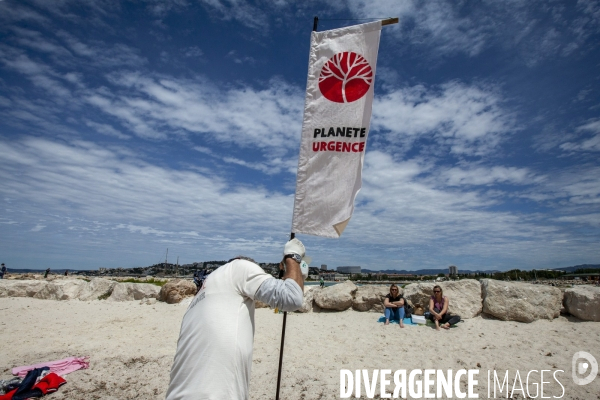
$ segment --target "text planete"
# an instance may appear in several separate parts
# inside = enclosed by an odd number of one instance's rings
[[[313,152],[321,152],[325,151],[338,152],[359,153],[364,152],[365,145],[365,141],[334,141],[316,141],[312,143],[312,148]],[[323,128],[315,128],[314,130],[313,139],[334,137],[342,139],[343,138],[366,138],[366,128],[346,127],[330,127],[329,129]]]

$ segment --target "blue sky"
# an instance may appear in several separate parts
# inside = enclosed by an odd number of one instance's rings
[[[452,263],[462,269],[553,268],[600,261],[600,2],[591,0],[565,1],[508,0],[504,1],[395,1],[178,0],[162,1],[72,0],[0,0],[0,258],[10,268],[87,268],[144,266],[162,261],[168,247],[170,261],[186,262],[226,259],[242,253],[264,262],[277,262],[290,231],[310,35],[315,14],[320,18],[319,31],[362,22],[342,20],[398,17],[401,23],[383,28],[379,52],[372,120],[361,189],[353,217],[340,240],[300,235],[316,265],[358,265],[371,269],[445,268]]]

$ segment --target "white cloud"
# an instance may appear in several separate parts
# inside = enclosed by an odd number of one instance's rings
[[[167,138],[165,134],[153,128],[148,122],[144,115],[142,115],[119,101],[112,98],[97,94],[95,95],[90,95],[85,99],[90,105],[95,106],[110,115],[117,118],[126,126],[139,137],[149,139],[162,139]]]
[[[7,22],[22,21],[35,22],[45,24],[49,23],[49,19],[45,16],[33,10],[25,5],[19,4],[21,2],[0,2],[0,20]]]
[[[578,143],[569,142],[561,144],[560,147],[562,150],[569,151],[600,151],[600,133],[590,138],[582,141]]]
[[[14,41],[21,47],[25,47],[46,53],[55,56],[55,61],[61,61],[67,58],[73,58],[73,54],[64,47],[40,33],[41,32],[15,27],[12,28],[15,33]]]
[[[60,74],[44,64],[31,60],[27,55],[22,52],[9,47],[0,45],[0,62],[7,67],[24,75],[35,85],[46,90],[50,95],[54,96],[58,100],[70,97],[71,93],[59,80]]]
[[[366,16],[399,17],[400,21],[398,25],[386,28],[386,34],[396,35],[401,46],[407,43],[418,48],[432,50],[427,56],[433,59],[458,53],[475,56],[492,47],[508,49],[512,52],[516,51],[525,64],[532,67],[537,65],[544,59],[555,57],[567,57],[577,50],[583,52],[587,51],[584,45],[589,38],[600,31],[600,6],[596,0],[580,1],[570,6],[543,1],[529,0],[510,0],[502,2],[487,1],[467,4],[453,1],[436,1],[432,2],[413,0],[398,1],[394,0],[381,0],[374,2],[367,2],[360,0],[347,0],[346,5],[349,11],[358,19]],[[340,2],[330,2],[334,8]]]
[[[65,143],[36,138],[29,138],[19,141],[0,141],[0,152],[6,156],[0,166],[0,195],[18,206],[19,214],[13,214],[5,220],[19,222],[13,226],[28,225],[31,218],[47,220],[43,233],[54,235],[58,229],[70,243],[81,243],[83,253],[89,244],[131,254],[133,258],[146,260],[148,256],[135,253],[132,249],[143,248],[152,253],[150,263],[165,255],[163,245],[179,249],[177,254],[211,254],[225,258],[245,253],[264,260],[272,260],[279,256],[280,248],[288,233],[293,199],[293,188],[286,188],[286,193],[227,181],[222,178],[191,170],[177,170],[149,164],[125,147],[104,147],[84,141]],[[417,158],[400,161],[381,151],[373,150],[366,154],[363,188],[359,194],[355,214],[341,240],[337,241],[303,237],[314,259],[327,264],[330,254],[343,254],[333,262],[342,264],[354,261],[364,266],[376,266],[394,252],[411,248],[400,267],[439,266],[440,260],[477,253],[477,260],[500,260],[505,263],[512,253],[520,263],[537,265],[547,259],[571,256],[574,249],[587,254],[590,248],[573,242],[578,237],[570,227],[586,225],[585,215],[594,215],[600,198],[600,172],[592,170],[559,175],[551,181],[542,181],[527,169],[473,165],[447,170],[436,165],[436,160]],[[510,195],[489,195],[487,188],[503,183],[530,184],[530,193],[546,195],[535,202],[551,208],[560,205],[554,213],[539,214],[513,210],[499,211],[510,200]],[[532,248],[544,253],[541,258],[528,260]],[[597,226],[597,217],[590,217],[587,226]],[[566,248],[555,244],[566,239]],[[433,256],[431,248],[441,253]]]
[[[69,48],[73,53],[82,59],[94,61],[91,65],[95,68],[111,68],[127,66],[134,67],[139,67],[147,62],[144,57],[139,56],[139,51],[122,43],[116,43],[109,45],[103,42],[99,41],[88,43],[83,42],[76,37],[65,31],[58,31],[56,34]]]
[[[269,25],[267,16],[266,16],[264,11],[246,2],[237,0],[199,0],[207,9],[212,12],[220,18],[227,21],[233,20],[241,24],[254,29],[264,31],[268,30]]]
[[[559,222],[576,223],[580,225],[590,225],[600,227],[600,213],[592,213],[588,214],[576,215],[566,216],[562,216],[555,219]]]
[[[121,139],[130,139],[130,136],[122,133],[111,126],[107,124],[97,123],[89,120],[85,120],[85,124],[93,129],[97,132],[106,135],[115,137]]]
[[[577,128],[578,131],[588,131],[596,133],[600,133],[600,119],[593,119],[582,125]]]
[[[204,80],[187,80],[162,77],[152,78],[135,74],[121,74],[110,77],[118,89],[109,94],[98,91],[86,99],[89,103],[118,118],[140,137],[165,138],[162,127],[168,127],[171,131],[180,129],[192,134],[209,134],[217,141],[234,143],[244,146],[253,146],[270,149],[279,154],[285,153],[289,149],[297,146],[297,136],[300,131],[302,108],[302,93],[298,89],[280,81],[272,80],[265,89],[254,89],[250,87],[228,88],[218,87]]]
[[[104,148],[89,142],[80,141],[69,144],[31,138],[20,142],[0,142],[0,152],[5,155],[0,171],[1,189],[4,196],[21,201],[25,204],[37,204],[60,215],[69,215],[75,210],[77,215],[86,220],[96,219],[136,233],[166,235],[181,231],[217,231],[226,232],[235,225],[236,232],[252,236],[260,235],[260,232],[281,229],[281,222],[291,218],[291,197],[257,187],[233,186],[221,179],[186,170],[172,170],[148,164],[136,158],[127,148]],[[157,228],[166,224],[171,228]]]
[[[227,58],[232,59],[235,63],[240,64],[253,64],[257,61],[252,57],[248,56],[239,56],[235,50],[231,50],[227,55]]]
[[[583,139],[579,137],[580,141],[571,141],[560,144],[559,148],[567,152],[582,151],[600,151],[600,119],[592,119],[576,128],[576,132],[580,134],[579,136],[583,136],[588,132],[594,133],[594,136]],[[573,134],[567,137],[570,138],[575,138]]]
[[[38,224],[33,228],[30,230],[33,232],[38,232],[45,228],[47,226],[45,225]]]
[[[202,146],[192,146],[193,150],[206,154],[212,154],[212,150],[209,149],[209,148]]]
[[[199,47],[195,46],[192,46],[185,49],[183,49],[183,52],[186,57],[199,57],[203,56],[204,53],[203,52]]]
[[[435,167],[435,161],[423,159],[395,161],[391,155],[376,151],[367,152],[363,180],[363,188],[359,194],[356,212],[345,233],[347,241],[366,244],[405,254],[401,249],[406,248],[409,255],[428,262],[442,255],[431,255],[427,249],[442,249],[445,257],[463,257],[467,254],[476,254],[479,260],[503,259],[504,264],[513,254],[521,265],[528,263],[537,264],[542,259],[552,262],[552,257],[565,257],[558,250],[575,257],[575,247],[588,255],[590,250],[585,241],[580,241],[578,228],[597,226],[597,217],[587,220],[580,215],[595,215],[594,210],[600,200],[600,173],[590,169],[554,176],[552,181],[536,175],[528,169],[478,166],[449,169]],[[517,185],[529,184],[528,192],[546,195],[535,200],[536,204],[556,210],[542,214],[527,211],[527,207],[514,207],[511,197],[524,191],[501,190],[496,185],[505,183]],[[478,184],[498,188],[493,192],[478,189]],[[565,247],[554,247],[557,240],[567,240]],[[408,265],[417,260],[406,260]],[[389,259],[387,254],[381,259]]]
[[[387,30],[402,38],[407,39],[415,45],[429,45],[435,47],[438,54],[445,54],[459,51],[463,51],[470,55],[478,54],[482,49],[487,39],[489,27],[484,24],[476,23],[468,16],[462,16],[458,6],[451,2],[423,2],[412,0],[403,1],[385,0],[374,2],[366,2],[358,0],[348,0],[348,8],[356,17],[373,16],[399,17],[400,25]]]
[[[600,202],[600,167],[586,164],[579,165],[554,171],[549,171],[545,174],[549,177],[541,182],[540,185],[530,190],[519,193],[520,197],[531,199],[544,205],[556,209],[556,212],[563,217],[580,215],[595,212]]]
[[[480,167],[476,166],[468,169],[458,167],[454,167],[447,169],[443,169],[440,175],[448,186],[485,185],[491,185],[499,183],[522,185],[533,183],[535,180],[534,174],[526,168],[506,167],[497,166],[491,167]]]
[[[218,142],[265,149],[275,158],[280,157],[296,146],[302,118],[303,91],[276,78],[257,88],[246,85],[227,86],[215,84],[203,78],[188,79],[134,72],[116,72],[105,76],[109,84],[99,87],[95,75],[88,73],[90,69],[140,66],[145,62],[134,50],[120,44],[108,45],[102,42],[85,42],[64,31],[59,31],[57,35],[67,48],[41,36],[37,31],[17,29],[17,40],[27,39],[29,45],[36,43],[54,57],[55,63],[51,65],[28,56],[24,51],[0,44],[0,63],[28,78],[34,85],[45,90],[46,97],[39,98],[35,106],[45,108],[42,114],[25,108],[23,103],[15,102],[17,106],[3,114],[14,119],[31,122],[48,129],[51,120],[57,125],[65,122],[64,107],[58,109],[57,104],[69,104],[72,109],[91,107],[115,118],[131,132],[142,138],[157,140],[193,134],[209,135]],[[103,134],[123,139],[127,137],[126,133],[113,126],[83,118],[83,123]],[[193,46],[189,50],[197,55],[201,50]],[[5,104],[16,99],[6,98]]]
[[[185,8],[189,3],[185,0],[149,0],[145,2],[149,5],[148,6],[149,11],[154,15],[159,17],[163,17],[167,15],[170,11],[175,10],[180,11]]]
[[[502,108],[502,99],[494,89],[477,86],[468,86],[458,82],[451,82],[436,88],[427,88],[421,85],[396,90],[375,99],[372,128],[389,132],[388,138],[393,142],[402,142],[409,146],[420,137],[436,138],[437,142],[457,154],[483,155],[495,149],[502,137],[515,129],[512,114]]]
[[[152,234],[158,236],[173,235],[173,232],[168,232],[155,229],[150,227],[144,226],[139,226],[128,224],[129,225],[122,224],[118,224],[114,229],[126,229],[132,233],[140,233],[144,235]]]

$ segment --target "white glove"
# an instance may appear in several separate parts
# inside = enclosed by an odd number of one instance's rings
[[[297,254],[304,258],[305,255],[305,248],[301,241],[299,239],[295,238],[286,243],[284,247],[283,255],[293,254]]]
[[[307,263],[303,260],[302,261],[300,264],[301,273],[302,273],[303,280],[306,280],[308,276],[309,272],[309,267]]]

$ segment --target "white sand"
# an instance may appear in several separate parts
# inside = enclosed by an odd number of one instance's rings
[[[509,371],[511,386],[518,369],[524,382],[528,370],[565,370],[556,375],[566,390],[563,399],[600,399],[600,377],[586,386],[576,386],[571,379],[571,358],[576,351],[588,351],[600,361],[600,323],[564,318],[527,324],[480,318],[471,319],[448,331],[439,332],[424,326],[411,326],[401,329],[396,325],[385,326],[377,322],[378,314],[348,311],[339,313],[288,314],[281,399],[338,399],[340,394],[340,369],[388,369],[392,370],[435,369],[480,369],[478,391],[480,398],[487,398],[487,370]],[[0,304],[0,379],[10,378],[10,368],[71,356],[90,355],[90,369],[78,371],[66,376],[67,382],[51,399],[164,399],[181,320],[186,307],[181,305],[124,303],[37,300],[30,298],[2,298]],[[272,399],[275,395],[282,316],[267,309],[258,309],[256,313],[256,327],[254,361],[251,384],[251,400]],[[548,373],[545,396],[561,396],[562,390]],[[533,375],[535,383],[540,381],[539,375]]]

